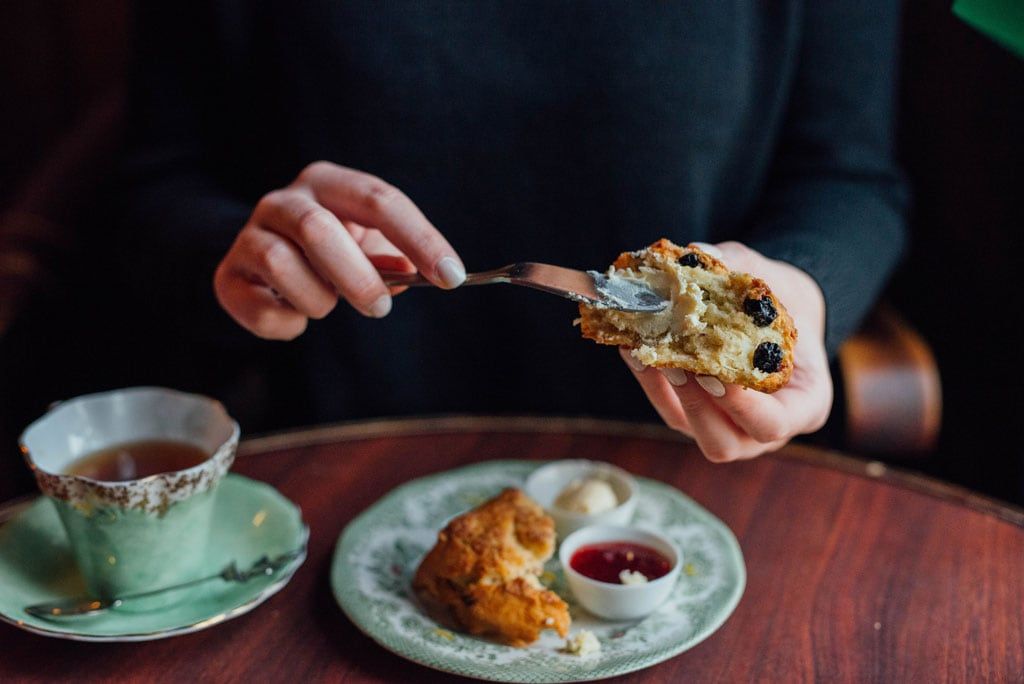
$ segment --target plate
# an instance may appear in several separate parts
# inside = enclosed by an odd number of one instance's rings
[[[573,621],[571,632],[589,628],[603,644],[600,653],[582,657],[561,653],[564,641],[550,630],[529,648],[514,648],[443,629],[422,611],[411,590],[411,579],[421,559],[435,543],[437,533],[450,518],[476,506],[509,486],[520,487],[539,463],[526,461],[490,461],[414,480],[389,493],[345,527],[336,547],[331,572],[332,589],[339,605],[356,626],[385,648],[410,660],[438,670],[487,680],[510,682],[563,682],[601,679],[646,668],[685,651],[711,635],[734,610],[744,589],[746,573],[739,544],[727,526],[678,490],[656,481],[638,477],[639,499],[634,524],[654,527],[674,540],[683,552],[683,570],[671,596],[658,611],[640,622],[608,622],[592,616],[575,603],[556,559],[548,562],[543,580],[569,603]]]
[[[203,574],[213,574],[234,559],[243,569],[265,554],[272,556],[302,549],[300,556],[271,577],[259,576],[241,584],[213,580],[182,592],[182,600],[167,608],[148,612],[129,612],[127,608],[94,615],[52,621],[26,614],[23,606],[83,594],[85,589],[54,506],[48,499],[38,498],[0,527],[0,620],[36,634],[81,641],[144,641],[197,631],[220,623],[250,611],[285,586],[303,561],[309,532],[297,507],[271,486],[229,472],[221,483],[216,497],[207,563]]]

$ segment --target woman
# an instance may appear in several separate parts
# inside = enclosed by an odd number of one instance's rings
[[[677,372],[646,369],[623,356],[651,405],[669,426],[694,437],[710,460],[726,461],[755,456],[823,425],[833,400],[827,359],[868,310],[903,249],[905,193],[891,151],[898,6],[891,3],[789,2],[772,3],[373,3],[215,3],[199,11],[141,6],[133,134],[124,222],[137,249],[137,274],[162,297],[167,317],[208,332],[200,313],[211,275],[219,304],[243,328],[261,338],[293,341],[292,390],[307,397],[311,421],[406,412],[545,412],[642,417],[650,410],[604,350],[578,339],[571,326],[573,305],[510,287],[410,293],[395,302],[376,270],[418,270],[441,289],[458,288],[466,272],[524,260],[600,269],[622,250],[642,247],[658,238],[713,243],[728,266],[763,277],[789,309],[800,332],[793,379],[785,389],[768,396]]]

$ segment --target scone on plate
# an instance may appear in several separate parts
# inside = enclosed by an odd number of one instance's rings
[[[475,509],[455,518],[439,533],[437,543],[422,561],[413,580],[413,589],[433,617],[446,625],[477,635],[490,637],[513,646],[525,646],[536,640],[543,629],[552,629],[565,638],[571,621],[567,604],[539,582],[544,562],[553,555],[555,543],[555,524],[539,505],[519,490],[510,488]]]
[[[720,261],[691,244],[684,248],[662,238],[644,250],[621,253],[608,272],[609,276],[641,281],[671,302],[664,311],[656,313],[630,313],[581,304],[579,320],[583,336],[601,343],[629,347],[633,356],[648,366],[679,368],[764,392],[775,392],[787,383],[793,371],[793,353],[797,332],[787,311],[764,281],[745,273],[731,271]]]

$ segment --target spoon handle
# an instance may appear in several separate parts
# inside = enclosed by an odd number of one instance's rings
[[[496,283],[509,282],[513,271],[517,265],[513,264],[508,266],[479,273],[469,273],[462,284],[463,286],[491,284]],[[380,271],[380,275],[386,285],[390,287],[403,286],[407,287],[430,286],[435,285],[418,273],[409,273],[389,271]]]
[[[108,599],[85,596],[74,597],[26,606],[24,611],[33,616],[50,619],[94,614],[119,607],[126,601],[149,597],[163,593],[190,587],[218,578],[230,582],[245,582],[260,575],[272,575],[303,553],[303,550],[297,550],[272,558],[263,555],[247,570],[239,570],[235,561],[230,562],[217,573],[173,585]]]
[[[222,576],[223,570],[216,574],[161,588],[110,599],[103,599],[87,596],[80,596],[32,605],[25,607],[25,612],[38,617],[53,618],[68,617],[99,613],[120,606],[124,601],[148,597],[162,593],[194,586]]]

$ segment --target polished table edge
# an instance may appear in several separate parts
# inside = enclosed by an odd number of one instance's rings
[[[693,444],[689,438],[663,425],[583,417],[440,415],[349,421],[254,436],[243,440],[239,448],[239,455],[248,456],[275,451],[380,438],[477,432],[533,433],[542,434],[574,434],[632,438]],[[779,451],[762,457],[793,460],[881,482],[974,510],[1024,528],[1024,508],[983,495],[963,487],[944,482],[921,474],[823,448],[791,443]]]

